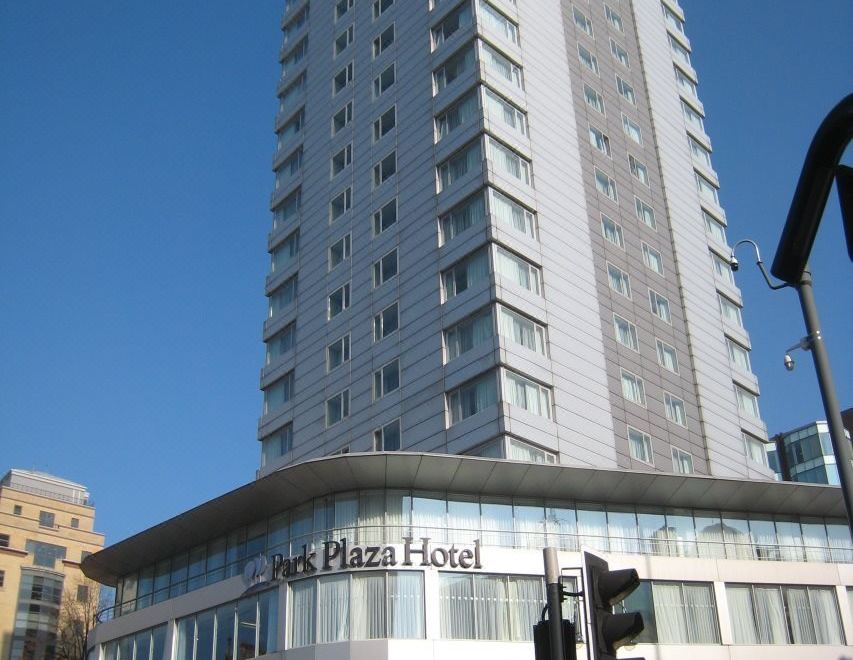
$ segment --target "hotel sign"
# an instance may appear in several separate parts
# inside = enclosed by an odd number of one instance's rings
[[[312,575],[319,571],[346,570],[407,566],[465,569],[482,569],[480,539],[474,540],[472,546],[460,547],[455,544],[448,546],[431,543],[430,537],[422,537],[416,540],[412,537],[403,537],[402,547],[389,544],[377,545],[351,545],[346,537],[335,541],[325,541],[316,550],[309,550],[307,544],[302,545],[302,552],[289,557],[279,554],[272,555],[269,560],[261,555],[248,561],[243,572],[244,581],[249,590],[259,588],[269,582]]]

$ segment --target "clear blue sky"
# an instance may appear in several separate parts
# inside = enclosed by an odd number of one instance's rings
[[[0,471],[10,467],[42,469],[88,484],[97,502],[97,527],[113,542],[253,479],[259,457],[255,433],[262,400],[257,387],[262,358],[261,325],[264,315],[265,236],[270,225],[269,200],[281,1],[201,2],[87,0],[60,2],[0,0]],[[813,3],[683,0],[693,47],[732,239],[755,238],[771,262],[809,140],[828,109],[853,88],[852,2],[840,0]],[[762,412],[773,432],[823,416],[809,357],[800,353],[795,373],[784,372],[781,356],[804,332],[794,292],[767,291],[744,250],[739,281],[747,302],[746,319],[754,345],[753,364],[763,387]],[[817,293],[843,406],[853,405],[850,339],[853,322],[853,271],[841,245],[840,217],[834,192],[813,259]]]

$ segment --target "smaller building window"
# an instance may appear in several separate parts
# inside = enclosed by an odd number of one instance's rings
[[[378,314],[374,316],[374,341],[377,342],[391,334],[399,328],[399,324],[398,303],[395,303],[387,307]]]
[[[350,412],[350,391],[347,389],[327,399],[326,404],[326,426],[329,427],[340,422],[349,416]]]
[[[342,91],[353,82],[354,74],[354,64],[351,62],[336,73],[333,79],[333,96],[336,95]]]
[[[722,245],[727,245],[726,229],[724,224],[716,218],[703,209],[702,212],[704,222],[707,234],[718,243]]]
[[[387,10],[394,4],[394,0],[374,0],[373,5],[373,19],[376,20]]]
[[[353,4],[353,0],[339,0],[335,6],[335,21],[339,20],[352,8]]]
[[[400,388],[400,371],[399,360],[395,359],[374,372],[373,377],[373,397],[375,401]]]
[[[10,547],[10,536],[7,534],[0,533],[0,548],[6,548]]]
[[[497,400],[497,393],[495,373],[490,371],[447,393],[447,402],[450,425],[455,424],[496,404]]]
[[[625,247],[624,242],[623,230],[621,226],[615,222],[609,217],[607,215],[601,214],[602,233],[605,239],[611,243],[622,249]]]
[[[451,209],[439,217],[439,225],[443,244],[448,242],[467,229],[473,226],[484,222],[486,213],[484,195],[481,191]]]
[[[342,32],[335,40],[333,49],[335,58],[339,55],[352,43],[354,36],[354,28],[351,24],[347,29]]]
[[[499,312],[498,326],[500,335],[512,342],[543,355],[546,355],[546,331],[544,327],[522,315],[500,304],[498,308]]]
[[[376,142],[396,127],[396,106],[392,106],[379,117],[373,124],[373,138]]]
[[[501,76],[514,85],[519,89],[523,89],[522,75],[521,68],[487,43],[480,41],[482,61],[485,65],[486,69]]]
[[[664,392],[664,405],[666,418],[670,421],[686,428],[688,426],[685,405],[682,400],[669,393]]]
[[[396,173],[397,169],[396,151],[393,151],[376,164],[373,169],[373,183],[374,187],[378,187]]]
[[[332,156],[331,161],[331,177],[334,177],[341,172],[352,163],[352,145],[348,144],[343,148]]]
[[[575,7],[573,7],[573,16],[576,27],[591,37],[593,36],[593,26],[588,17]]]
[[[396,451],[401,449],[401,440],[400,419],[393,421],[374,431],[374,451]]]
[[[481,249],[459,261],[450,268],[442,273],[442,282],[445,301],[450,299],[476,285],[488,279],[489,269],[489,261],[487,249]]]
[[[635,142],[640,145],[643,144],[641,127],[639,125],[627,116],[623,114],[622,117],[623,130],[626,135]]]
[[[626,50],[620,45],[612,39],[610,39],[610,46],[611,52],[614,58],[627,68],[630,67],[628,54]]]
[[[494,334],[491,309],[486,309],[453,325],[444,331],[444,338],[446,357],[446,361],[450,361],[489,339]]]
[[[20,505],[14,505],[13,510],[13,514],[17,516],[22,515],[22,506]]]
[[[70,520],[70,524],[71,528],[78,529],[80,525],[80,521],[79,518],[73,517]]]
[[[625,399],[646,408],[646,402],[644,382],[640,377],[623,369],[621,373],[622,394]]]
[[[89,601],[90,593],[90,589],[88,585],[77,585],[76,594],[76,598],[77,602],[82,603],[86,603]]]
[[[650,180],[647,167],[632,155],[629,154],[629,165],[631,173],[635,178],[645,186],[650,187]]]
[[[616,266],[608,263],[607,265],[608,281],[611,289],[616,292],[630,299],[631,297],[631,292],[630,279],[627,273]]]
[[[473,172],[479,166],[482,161],[482,152],[480,142],[477,141],[470,144],[454,154],[450,158],[439,164],[437,168],[438,180],[438,188],[440,192],[446,189],[452,184],[464,176],[469,172]]]
[[[720,309],[724,320],[738,327],[743,327],[743,323],[741,309],[738,305],[722,295],[719,295]]]
[[[327,346],[326,353],[327,372],[330,372],[350,360],[350,334],[346,334],[333,342]]]
[[[620,95],[632,105],[636,105],[636,97],[635,92],[632,86],[620,77],[617,75],[616,77],[617,89]]]
[[[275,459],[285,455],[291,451],[293,440],[293,431],[292,424],[286,424],[282,429],[270,436],[262,439],[262,450],[261,467],[264,467],[274,461]],[[210,562],[211,558],[207,560]]]
[[[678,374],[678,363],[676,349],[670,345],[656,338],[656,344],[658,360],[660,366],[674,373]]]
[[[397,222],[397,202],[396,198],[385,204],[378,210],[373,213],[373,232],[374,236],[378,235],[386,230]]]
[[[598,129],[591,125],[589,127],[589,136],[590,144],[597,150],[609,157],[611,156],[610,140],[608,136]]]
[[[651,312],[656,316],[665,322],[671,325],[672,321],[670,307],[668,299],[649,288],[649,299]]]
[[[348,233],[330,246],[328,256],[329,270],[332,270],[341,263],[350,257],[351,253],[351,234]]]
[[[653,457],[651,436],[639,430],[629,426],[628,429],[628,443],[631,456],[635,459],[648,464],[653,464]]]
[[[524,259],[510,252],[499,246],[496,253],[495,272],[505,280],[511,282],[523,288],[536,295],[541,295],[541,274],[539,268],[531,264]]]
[[[55,514],[51,512],[43,511],[39,511],[39,526],[51,528],[55,527]]]
[[[614,28],[620,32],[624,32],[622,20],[620,14],[614,11],[607,5],[605,5],[605,14],[608,21]]]
[[[605,173],[597,168],[595,168],[595,184],[598,191],[603,195],[615,202],[618,202],[618,194],[615,180],[610,177]]]
[[[473,70],[475,66],[475,52],[473,44],[469,44],[446,60],[438,69],[434,71],[433,76],[436,93],[440,92],[447,86],[466,73]]]
[[[603,98],[601,94],[587,84],[584,84],[584,95],[585,101],[588,105],[601,114],[605,114],[605,107]]]
[[[297,276],[295,275],[287,280],[270,294],[268,314],[270,319],[278,314],[292,305],[296,298],[297,292]]]
[[[633,350],[639,352],[639,344],[636,326],[618,315],[614,314],[614,325],[615,337],[618,342],[624,346]]]
[[[328,318],[332,319],[350,307],[350,284],[348,283],[337,289],[328,296]]]
[[[349,187],[334,197],[330,203],[330,221],[334,222],[350,209],[352,205],[352,189]]]
[[[760,419],[760,413],[758,403],[758,397],[753,393],[745,389],[738,385],[735,385],[735,389],[737,397],[739,411],[749,417],[757,419]]]
[[[269,414],[279,409],[292,400],[294,389],[294,373],[291,371],[284,376],[264,389],[264,415]]]
[[[332,120],[332,135],[336,134],[348,125],[353,120],[353,107],[352,102],[348,102],[346,105],[333,115]]]
[[[484,0],[479,0],[479,4],[480,16],[483,21],[484,25],[490,27],[514,44],[518,43],[518,26]]]
[[[388,27],[377,37],[373,41],[373,57],[375,58],[387,50],[395,41],[395,30],[394,23]]]
[[[5,570],[0,569],[0,589],[4,588],[5,586]]]
[[[664,270],[662,257],[661,253],[653,248],[649,245],[643,242],[642,247],[643,259],[646,266],[659,275],[664,276]]]
[[[637,218],[651,229],[656,230],[656,221],[654,211],[651,206],[650,206],[638,198],[635,197],[635,210]]]
[[[551,392],[549,388],[514,372],[504,370],[504,399],[509,404],[523,409],[531,413],[548,419],[552,418],[551,403]]]
[[[578,43],[578,51],[579,59],[582,65],[597,75],[599,75],[599,68],[597,58],[587,49]]]
[[[472,14],[470,2],[466,2],[451,12],[437,25],[432,29],[433,47],[435,49],[460,30],[472,24]]]
[[[751,367],[749,354],[749,350],[738,343],[727,337],[727,343],[730,360],[740,370],[751,373]]]
[[[765,443],[749,434],[742,433],[745,445],[745,451],[746,455],[750,460],[766,467],[768,466],[768,457]]]
[[[692,455],[689,453],[675,447],[672,447],[672,452],[673,468],[674,472],[682,474],[692,474],[694,471]]]

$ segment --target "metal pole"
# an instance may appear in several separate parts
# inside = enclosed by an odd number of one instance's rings
[[[797,288],[813,359],[839,475],[840,484],[847,512],[848,524],[853,534],[853,494],[850,489],[853,485],[853,453],[850,442],[846,439],[838,400],[832,376],[829,358],[821,333],[819,320],[813,292],[813,286],[810,271],[806,269]]]
[[[564,656],[563,651],[562,620],[561,607],[560,570],[556,547],[544,547],[543,552],[547,598],[547,602],[549,613],[549,627],[551,660],[563,660]]]

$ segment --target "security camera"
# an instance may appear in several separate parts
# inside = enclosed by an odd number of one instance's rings
[[[729,260],[729,263],[732,271],[736,272],[739,268],[739,262],[734,253],[732,253]]]
[[[789,354],[785,354],[783,362],[785,367],[788,371],[793,371],[795,367],[795,362]]]

